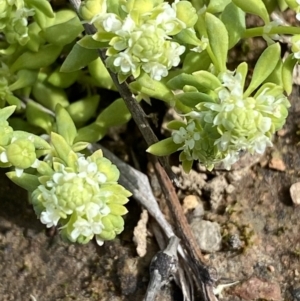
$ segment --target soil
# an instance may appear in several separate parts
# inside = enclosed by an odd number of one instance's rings
[[[202,184],[188,187],[189,183],[177,192],[181,199],[188,195],[198,195],[205,208],[203,219],[217,222],[222,226],[222,250],[205,256],[219,273],[220,283],[241,281],[225,291],[220,299],[226,301],[257,300],[300,300],[300,237],[299,233],[300,207],[293,204],[289,191],[290,186],[300,180],[300,155],[298,143],[300,138],[296,133],[300,124],[300,109],[297,87],[291,97],[292,105],[287,123],[284,127],[274,138],[274,148],[270,149],[262,157],[254,159],[255,165],[245,159],[230,172],[216,171],[207,175],[201,169],[195,173],[205,175],[207,184],[219,177],[224,177],[233,192],[224,190],[217,204],[212,203],[212,191],[208,194]],[[133,200],[128,204],[129,213],[126,219],[126,229],[116,240],[106,243],[101,248],[92,242],[86,245],[69,244],[61,240],[55,229],[47,230],[40,224],[27,200],[27,193],[9,181],[1,169],[0,179],[0,300],[7,301],[11,300],[64,301],[74,300],[83,301],[135,301],[142,300],[149,280],[148,267],[152,257],[158,249],[154,238],[148,237],[147,254],[143,257],[138,256],[132,241],[133,229],[137,224],[140,211],[139,207]],[[179,290],[173,283],[162,291],[157,300],[183,300]],[[185,176],[185,182],[190,180]]]
[[[182,181],[178,196],[183,201],[186,196],[193,195],[199,197],[199,203],[204,209],[203,219],[216,222],[221,226],[222,244],[220,251],[205,255],[209,262],[219,272],[219,285],[237,281],[239,282],[225,289],[219,297],[220,301],[272,300],[300,301],[300,206],[293,204],[289,190],[292,184],[300,181],[300,160],[298,128],[300,124],[300,108],[298,87],[295,87],[290,99],[292,105],[286,125],[274,138],[274,148],[270,149],[262,156],[248,159],[247,155],[230,171],[217,170],[209,174],[202,168],[197,166],[194,172],[198,175],[199,182],[189,176],[178,174]],[[149,279],[148,269],[151,259],[158,250],[155,239],[149,234],[147,238],[147,254],[143,257],[138,257],[133,239],[133,230],[139,220],[140,208],[134,200],[129,202],[124,232],[114,240],[106,243],[101,248],[92,241],[86,245],[71,244],[62,241],[55,228],[46,230],[37,219],[27,200],[27,193],[8,180],[5,175],[5,169],[0,171],[0,301],[142,301]],[[172,282],[161,291],[156,301],[183,301],[180,289]],[[218,190],[218,185],[210,184],[221,179],[227,183],[222,191]],[[185,210],[191,223],[195,216],[193,209]],[[235,62],[245,60],[234,53]]]

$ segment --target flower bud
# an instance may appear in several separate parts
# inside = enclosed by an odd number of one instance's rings
[[[106,4],[106,0],[86,0],[82,2],[79,9],[79,13],[81,17],[85,20],[89,21],[94,18],[97,14],[104,13],[105,13],[107,8]]]
[[[35,162],[36,158],[35,148],[34,144],[30,141],[25,139],[19,139],[10,144],[7,148],[7,156],[8,160],[11,164],[17,168],[24,169],[28,168]]]
[[[190,2],[186,1],[180,1],[176,3],[176,17],[180,20],[185,23],[187,27],[193,27],[197,21],[198,20],[198,16],[197,15],[196,10],[192,4]]]

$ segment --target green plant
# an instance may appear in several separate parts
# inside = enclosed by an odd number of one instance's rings
[[[175,1],[171,3],[161,0],[84,0],[79,9],[80,20],[76,12],[67,7],[54,12],[47,0],[3,0],[0,5],[0,166],[16,169],[7,173],[9,178],[30,192],[32,204],[38,217],[47,227],[60,225],[61,234],[69,240],[87,243],[94,235],[99,243],[112,238],[123,230],[123,216],[130,192],[118,184],[119,173],[116,167],[98,151],[89,155],[84,155],[87,145],[101,140],[112,126],[124,124],[132,117],[122,98],[111,100],[108,107],[95,115],[101,97],[96,92],[98,87],[116,91],[123,82],[138,101],[156,98],[175,108],[182,119],[169,122],[170,137],[151,145],[147,151],[155,155],[164,156],[179,151],[184,170],[188,173],[195,159],[211,169],[218,163],[223,163],[227,169],[237,160],[240,150],[246,150],[252,153],[263,153],[267,147],[272,146],[272,135],[284,125],[289,106],[288,96],[292,89],[292,72],[300,57],[300,28],[278,24],[270,19],[270,14],[277,8],[295,10],[299,19],[300,6],[299,1],[226,0]],[[226,64],[230,49],[250,37],[263,37],[267,45],[256,64],[250,82],[247,62],[240,63],[235,70],[229,70]],[[280,44],[276,42],[280,35],[291,35],[291,54],[283,61],[280,55]],[[262,20],[263,26],[246,28],[246,13],[253,14]],[[74,85],[80,86],[82,93],[79,99],[69,99],[67,89]],[[83,35],[84,25],[95,26],[92,35]],[[119,82],[113,82],[109,72],[116,74]],[[99,57],[99,48],[105,54],[104,63]]]

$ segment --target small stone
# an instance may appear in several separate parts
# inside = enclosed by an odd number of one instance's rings
[[[143,209],[139,220],[137,225],[134,229],[133,234],[134,235],[133,240],[136,245],[136,250],[138,255],[141,257],[145,256],[147,252],[147,226],[149,217],[148,215],[148,211],[144,209]]]
[[[183,211],[185,215],[189,210],[193,210],[194,209],[198,206],[199,202],[200,201],[198,197],[194,195],[189,195],[185,197],[183,201]]]
[[[287,133],[288,132],[286,128],[282,128],[284,129],[281,129],[277,131],[277,135],[281,137],[285,136]]]
[[[290,188],[290,192],[291,198],[292,200],[295,205],[300,205],[300,182],[298,182],[293,184],[292,184]]]
[[[270,265],[266,267],[268,268],[267,269],[272,273],[274,273],[275,269],[274,266]]]
[[[297,288],[292,290],[292,295],[295,301],[300,301],[300,287]]]
[[[274,158],[271,159],[269,163],[269,168],[280,171],[285,171],[286,169],[286,167],[282,159],[274,157]]]
[[[229,184],[225,189],[227,194],[229,194],[233,193],[234,189],[235,191],[235,186],[231,184]]]
[[[238,234],[234,234],[230,236],[228,240],[228,243],[231,249],[232,248],[233,250],[237,250],[241,248],[242,247],[242,243]]]
[[[192,214],[192,217],[195,218],[202,218],[204,215],[204,207],[201,201],[194,210]]]
[[[231,290],[231,294],[239,297],[245,300],[255,300],[260,299],[274,301],[281,301],[282,299],[281,294],[280,287],[278,283],[265,281],[254,276],[249,279]]]
[[[212,253],[220,250],[221,248],[222,237],[221,234],[221,229],[219,224],[215,222],[205,221],[207,220],[202,220],[199,218],[197,218],[192,221],[191,225],[191,229],[201,250],[208,253]]]

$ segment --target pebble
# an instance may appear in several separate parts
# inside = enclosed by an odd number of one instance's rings
[[[281,293],[279,284],[275,282],[271,282],[260,279],[254,276],[249,279],[241,284],[232,289],[231,294],[234,295],[238,296],[244,300],[250,301],[259,299],[277,301],[282,301]]]
[[[184,214],[185,214],[190,210],[191,210],[195,209],[198,205],[200,201],[198,197],[194,195],[189,195],[185,197],[183,201],[183,206],[182,204]]]
[[[278,158],[274,157],[276,158],[272,158],[269,163],[269,168],[280,171],[285,171],[286,169],[286,167],[282,159]]]
[[[238,234],[234,234],[230,236],[228,240],[228,243],[231,249],[236,250],[240,249],[242,246],[242,240],[241,242],[240,238]]]
[[[292,290],[292,295],[295,301],[300,301],[300,287],[297,288]]]
[[[201,250],[208,253],[212,253],[220,250],[221,248],[222,238],[221,233],[221,229],[219,224],[215,222],[205,221],[207,220],[202,220],[199,218],[195,218],[191,223],[191,227],[192,231]]]
[[[300,182],[298,182],[293,184],[292,184],[290,188],[290,192],[291,198],[292,200],[295,205],[300,205]]]

